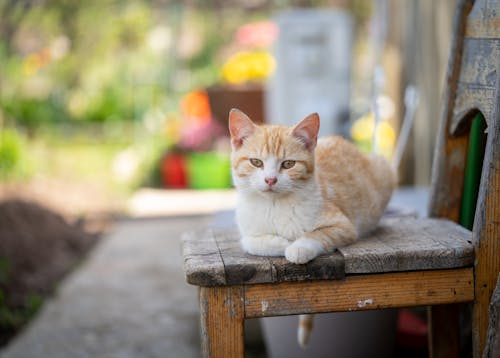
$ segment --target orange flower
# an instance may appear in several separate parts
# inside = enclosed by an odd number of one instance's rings
[[[210,106],[208,98],[206,91],[201,90],[197,90],[187,93],[183,98],[181,102],[181,109],[184,117],[191,119],[200,124],[204,123],[209,121],[211,117],[211,113]]]

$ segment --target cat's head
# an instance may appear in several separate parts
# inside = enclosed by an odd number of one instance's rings
[[[231,158],[233,178],[234,183],[239,190],[262,193],[264,195],[270,195],[289,194],[298,190],[303,187],[305,182],[312,180],[314,173],[314,150],[316,146],[319,127],[319,116],[315,113],[308,116],[293,127],[270,125],[255,125],[246,114],[234,108],[229,115],[229,128],[231,136],[232,150]]]

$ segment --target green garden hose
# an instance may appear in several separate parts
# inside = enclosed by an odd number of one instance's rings
[[[463,188],[459,223],[464,227],[471,230],[473,225],[477,199],[479,190],[483,162],[487,136],[485,132],[486,128],[486,123],[482,114],[478,113],[473,119],[470,132]]]

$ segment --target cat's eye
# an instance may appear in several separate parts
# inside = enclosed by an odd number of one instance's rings
[[[283,169],[288,169],[292,168],[295,164],[296,162],[293,160],[286,160],[284,161],[283,161],[281,165]]]
[[[263,166],[263,162],[259,159],[254,158],[250,158],[250,163],[254,166],[258,168],[261,168]]]

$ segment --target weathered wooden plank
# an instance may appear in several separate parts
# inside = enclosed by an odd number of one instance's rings
[[[266,282],[274,282],[276,278],[269,258],[250,255],[246,254],[242,249],[239,240],[239,234],[235,231],[217,231],[215,237],[224,265],[226,283],[230,285],[246,283],[246,284]]]
[[[353,244],[339,249],[340,253],[344,256],[346,274],[439,269],[472,266],[474,254],[471,242],[471,233],[454,223],[446,220],[406,218],[383,218],[378,228],[372,235]]]
[[[464,41],[464,46],[462,56],[462,61],[458,83],[457,92],[453,109],[453,115],[450,127],[450,133],[455,134],[461,131],[461,128],[467,124],[462,122],[470,122],[471,117],[469,114],[475,110],[480,110],[489,126],[495,104],[495,90],[497,78],[497,73],[500,63],[500,39],[465,39]]]
[[[435,217],[443,217],[458,222],[462,192],[468,136],[453,136],[450,131],[450,127],[457,90],[457,85],[462,63],[463,41],[468,15],[474,3],[474,0],[460,0],[457,4],[453,29],[453,36],[446,78],[444,101],[443,99],[444,108],[440,123],[438,138],[434,154],[429,209],[429,215]]]
[[[201,287],[199,301],[200,305],[202,353],[203,357],[217,358],[236,357],[244,357],[244,320],[243,289],[238,286],[228,286],[224,287]]]
[[[498,276],[496,287],[492,295],[489,308],[489,323],[484,352],[483,353],[483,358],[492,358],[500,356],[500,273]]]
[[[472,38],[497,38],[500,31],[500,23],[498,20],[498,14],[500,14],[500,2],[493,0],[476,0],[472,9],[469,15],[469,19],[466,30],[465,36]]]
[[[459,0],[456,8],[452,43],[445,86],[444,105],[434,156],[431,185],[429,212],[429,216],[445,218],[458,222],[462,198],[464,175],[468,142],[468,133],[459,133],[458,129],[461,119],[455,120],[456,124],[452,126],[452,118],[454,114],[454,106],[456,102],[458,83],[460,77],[464,44],[464,37],[466,30],[470,37],[473,28],[480,29],[482,20],[480,19],[475,20],[481,1],[465,0]],[[450,326],[450,322],[456,322],[458,318],[458,313],[456,309],[445,306],[429,307],[429,319],[432,323],[429,334],[429,348],[430,356],[434,358],[449,357],[450,353],[459,351],[460,334],[458,325]],[[474,5],[476,11],[471,11]],[[473,22],[477,24],[471,26]],[[463,111],[468,111],[465,107]]]
[[[462,61],[458,83],[468,84],[490,88],[495,88],[497,74],[495,73],[499,62],[500,48],[500,38],[494,39],[479,39],[465,38],[461,61]]]
[[[221,254],[224,265],[226,280],[227,285],[236,284],[249,284],[275,282],[296,281],[318,279],[342,279],[344,275],[343,257],[338,253],[323,256],[305,265],[297,265],[289,262],[283,257],[267,257],[251,255],[244,252],[239,242],[239,233],[231,231],[220,231],[215,234],[215,238]]]
[[[349,311],[426,305],[434,305],[450,303],[469,302],[474,299],[473,268],[461,268],[463,269],[359,275],[347,276],[345,280],[316,281],[270,284],[249,285],[244,287],[245,313],[246,318],[322,312]]]
[[[372,273],[465,267],[473,264],[473,250],[470,232],[449,221],[432,219],[420,219],[409,217],[394,217],[384,219],[372,236],[347,247],[340,248],[338,252],[321,256],[305,265],[292,264],[282,257],[266,257],[250,255],[244,252],[239,243],[239,234],[234,231],[220,231],[188,236],[184,240],[185,271],[189,283],[202,286],[245,284],[330,279],[342,279],[346,273]]]
[[[224,265],[212,231],[208,230],[203,232],[188,232],[183,235],[182,240],[182,247],[184,262],[184,269],[187,282],[194,285],[204,286],[217,285],[226,285]]]
[[[459,83],[457,90],[456,104],[454,108],[452,123],[450,127],[450,132],[453,136],[463,132],[465,128],[469,128],[473,118],[478,112],[482,113],[487,123],[490,122],[492,113],[494,106],[494,100],[495,88],[466,83]]]
[[[497,276],[500,271],[500,77],[498,77],[495,104],[495,111],[492,122],[488,129],[488,136],[483,164],[483,168],[473,229],[473,241],[476,259],[475,274],[476,300],[473,311],[473,330],[474,356],[480,356],[484,348],[485,340],[488,324],[488,313],[489,301],[496,284]]]
[[[183,239],[184,268],[188,283],[200,286],[208,286],[263,283],[320,279],[342,279],[344,275],[343,257],[338,253],[324,256],[305,265],[294,265],[282,257],[266,257],[250,255],[242,251],[239,241],[239,234],[233,230],[221,231],[212,231],[193,233],[187,233]]]
[[[335,251],[334,253],[321,256],[305,264],[299,265],[288,262],[284,257],[274,257],[270,259],[272,263],[272,267],[275,277],[275,282],[286,282],[312,280],[337,280],[345,278],[344,260],[341,254]]]

